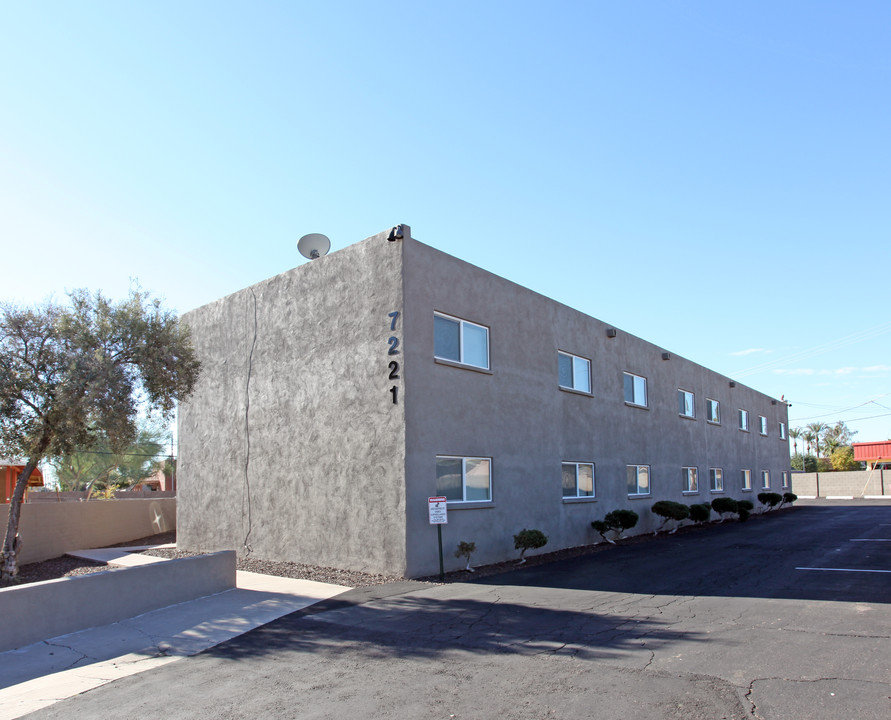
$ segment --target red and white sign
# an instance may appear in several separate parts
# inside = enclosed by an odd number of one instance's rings
[[[436,525],[447,524],[447,498],[444,496],[428,497],[429,523]]]

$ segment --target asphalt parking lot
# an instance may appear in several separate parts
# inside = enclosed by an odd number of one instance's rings
[[[280,619],[205,652],[102,687],[28,716],[36,718],[255,718],[596,718],[600,719],[721,718],[887,720],[891,710],[891,501],[813,501],[745,523],[728,523],[468,583],[434,586],[411,583],[354,591]]]

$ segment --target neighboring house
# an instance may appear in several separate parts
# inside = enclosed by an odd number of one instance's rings
[[[0,458],[0,476],[3,480],[4,496],[3,503],[10,503],[17,479],[19,475],[24,469],[26,461],[19,459],[8,459]],[[44,479],[41,471],[38,467],[32,473],[29,479],[28,487],[44,487]]]
[[[719,496],[748,497],[789,485],[786,404],[566,306],[414,240],[405,225],[402,239],[390,230],[185,314],[203,370],[196,391],[179,410],[178,544],[184,549],[250,551],[255,557],[414,576],[438,572],[437,533],[428,520],[428,497],[448,497],[448,524],[443,527],[446,568],[464,567],[453,555],[459,540],[476,542],[475,562],[486,563],[518,556],[511,537],[523,528],[540,528],[549,538],[545,551],[591,543],[597,538],[589,524],[615,508],[631,508],[640,514],[639,532],[651,531],[659,524],[648,508],[658,499],[706,503]]]
[[[891,468],[891,440],[885,441],[858,443],[853,443],[854,457],[855,461],[866,462],[867,470],[878,469],[887,469]]]

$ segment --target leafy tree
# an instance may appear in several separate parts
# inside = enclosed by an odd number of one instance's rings
[[[637,524],[639,517],[637,513],[631,510],[619,509],[607,513],[602,521],[593,521],[591,525],[606,541],[615,544],[615,541],[620,539],[624,531],[632,528]],[[606,533],[612,531],[614,535],[614,540],[607,537]]]
[[[519,565],[526,561],[524,554],[526,550],[539,548],[544,546],[547,542],[548,538],[541,531],[536,529],[528,530],[524,528],[518,534],[514,535],[515,548],[521,550]]]
[[[794,470],[809,472],[815,472],[817,469],[817,460],[815,456],[809,454],[807,455],[793,455],[790,461],[791,467]]]
[[[861,466],[861,462],[854,459],[854,451],[852,447],[848,446],[841,446],[832,451],[830,457],[830,461],[833,469],[838,471],[853,470],[859,470]]]
[[[676,524],[669,534],[676,532],[679,526],[679,523],[690,516],[690,507],[684,504],[672,501],[662,500],[653,504],[651,511],[663,518],[663,522],[656,531],[656,534],[665,527],[667,523],[673,520]]]
[[[140,407],[145,407],[164,421],[170,421],[177,401],[190,395],[200,371],[187,328],[181,325],[177,316],[143,291],[134,288],[127,299],[115,304],[100,294],[78,289],[71,293],[68,307],[50,302],[36,308],[22,308],[9,304],[0,305],[0,455],[25,457],[26,463],[17,480],[9,508],[7,528],[0,561],[0,581],[10,582],[17,573],[21,538],[18,532],[23,495],[30,474],[44,458],[70,455],[76,448],[90,447],[104,437],[116,453],[126,447],[137,434],[136,420]]]
[[[851,445],[854,436],[858,432],[850,430],[844,422],[838,420],[834,425],[825,427],[823,433],[823,440],[828,452],[827,454],[831,455],[833,450],[840,447]]]
[[[473,542],[460,541],[457,549],[455,553],[456,558],[466,558],[466,565],[465,570],[471,572],[475,572],[473,568],[470,565],[470,559],[472,554],[476,549],[475,543]]]
[[[85,492],[87,499],[93,490],[104,490],[128,487],[142,480],[164,466],[165,461],[156,459],[163,451],[166,430],[156,423],[144,419],[137,422],[137,433],[134,441],[120,452],[112,450],[108,438],[102,434],[89,448],[77,448],[70,453],[51,460],[62,490]]]

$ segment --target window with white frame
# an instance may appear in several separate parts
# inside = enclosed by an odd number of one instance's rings
[[[626,465],[627,487],[628,496],[642,496],[650,494],[650,470],[649,466],[643,465]]]
[[[647,382],[646,378],[625,371],[624,376],[624,399],[626,403],[644,407],[647,407]]]
[[[741,409],[738,410],[739,429],[745,431],[749,431],[749,416],[748,411]]]
[[[720,468],[710,468],[709,470],[710,492],[723,492],[724,488],[723,483],[723,470]]]
[[[693,418],[695,417],[695,402],[694,393],[679,388],[678,393],[679,416]]]
[[[783,471],[782,474],[782,486],[785,490],[789,488],[789,472],[787,471]]]
[[[741,472],[741,486],[742,490],[747,491],[752,491],[752,473],[750,469],[742,469]]]
[[[706,400],[707,408],[707,418],[708,422],[720,424],[720,404],[718,401],[707,398]]]
[[[770,474],[768,470],[761,471],[762,489],[770,489]]]
[[[489,349],[488,328],[471,322],[439,313],[434,313],[434,354],[436,358],[447,360],[479,368],[489,369]]]
[[[594,463],[572,463],[562,463],[562,494],[564,498],[587,497],[593,498],[595,494],[594,477]]]
[[[695,467],[682,467],[682,473],[683,493],[688,494],[697,493],[699,492],[698,483],[698,469]]]
[[[491,475],[491,458],[451,456],[436,456],[436,491],[438,495],[445,496],[449,502],[486,502],[492,500]]]
[[[587,393],[591,392],[590,360],[564,352],[558,350],[558,381],[560,387]]]
[[[763,416],[759,416],[759,431],[761,435],[765,436],[768,434],[768,430],[767,419]]]
[[[786,440],[786,426],[784,422],[779,422],[779,436],[781,440]]]

